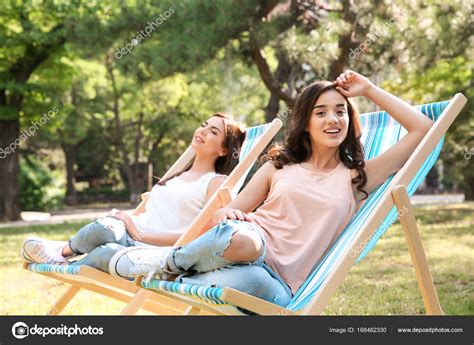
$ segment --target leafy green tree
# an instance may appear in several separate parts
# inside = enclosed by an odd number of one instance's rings
[[[21,208],[24,210],[49,211],[56,208],[61,204],[63,191],[58,183],[59,179],[59,173],[57,169],[52,169],[39,158],[30,154],[25,156],[21,159],[20,180],[20,192]]]
[[[20,119],[28,115],[23,112],[23,102],[27,93],[34,90],[34,86],[29,83],[30,76],[44,63],[54,55],[59,54],[66,41],[72,41],[85,36],[91,37],[90,33],[103,33],[99,29],[106,15],[103,10],[110,6],[98,3],[64,2],[45,2],[40,5],[32,1],[16,1],[12,0],[3,2],[0,8],[0,145],[1,152],[0,167],[0,220],[18,219],[20,210],[18,201],[19,183],[19,152],[18,147],[23,140],[20,131]],[[95,42],[96,45],[103,43],[104,38]]]
[[[422,72],[403,71],[400,78],[386,82],[385,86],[392,91],[401,94],[404,98],[412,100],[418,104],[451,99],[456,93],[461,92],[470,100],[474,98],[473,83],[474,78],[473,74],[474,66],[473,60],[469,60],[465,57],[461,56],[450,60],[438,60],[434,66]],[[474,151],[474,108],[469,101],[448,132],[441,156],[443,167],[443,174],[442,181],[449,189],[454,188],[463,190],[467,199],[474,200],[474,156],[470,153]]]

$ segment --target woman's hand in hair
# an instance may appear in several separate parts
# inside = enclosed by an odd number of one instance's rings
[[[337,90],[346,97],[365,96],[368,90],[374,86],[372,82],[362,75],[356,72],[348,70],[343,73],[333,82]]]
[[[229,208],[222,208],[215,212],[213,218],[213,224],[215,224],[228,220],[238,220],[242,221],[253,222],[253,220],[248,214],[237,209]]]

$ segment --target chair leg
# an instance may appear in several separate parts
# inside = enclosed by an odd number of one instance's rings
[[[190,306],[184,311],[183,315],[199,315],[201,311],[202,310],[196,307]]]
[[[75,295],[79,292],[81,288],[76,286],[72,286],[68,288],[68,289],[55,304],[52,308],[48,313],[48,315],[58,315],[66,306]]]
[[[122,310],[121,315],[135,315],[138,310],[148,301],[152,294],[152,292],[145,289],[140,289],[133,298],[127,306]]]
[[[410,202],[406,189],[404,185],[398,185],[392,190],[392,195],[398,211],[400,222],[404,232],[410,254],[414,267],[427,315],[442,315],[443,311],[441,307],[429,268],[419,233],[413,208]]]

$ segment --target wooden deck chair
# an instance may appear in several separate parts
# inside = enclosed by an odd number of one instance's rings
[[[402,169],[375,190],[359,209],[351,221],[302,285],[285,308],[230,288],[222,287],[208,287],[156,280],[146,282],[140,278],[136,280],[136,285],[143,288],[129,305],[127,311],[134,312],[148,301],[151,291],[158,294],[189,305],[188,314],[198,314],[203,311],[220,315],[243,315],[242,308],[257,314],[272,315],[316,315],[321,314],[333,294],[357,260],[362,259],[375,244],[378,239],[397,218],[397,210],[406,239],[427,314],[443,314],[440,306],[417,228],[415,217],[409,198],[416,190],[434,164],[440,152],[446,131],[458,115],[466,102],[466,98],[461,94],[457,94],[452,100],[418,106],[419,110],[435,122],[427,134],[414,151]],[[407,133],[398,123],[385,112],[376,112],[361,115],[363,134],[361,139],[364,145],[366,159],[370,159],[385,151]]]
[[[275,119],[272,123],[248,128],[246,132],[246,137],[239,153],[239,163],[228,176],[215,194],[211,197],[185,233],[181,237],[175,245],[181,245],[195,238],[205,231],[205,227],[215,211],[224,206],[238,193],[257,158],[274,137],[283,124],[279,119]],[[93,268],[85,266],[67,266],[44,264],[31,264],[25,263],[23,267],[28,270],[72,285],[55,304],[47,315],[56,315],[60,313],[77,293],[82,289],[89,290],[128,303],[139,289],[132,281],[117,277]],[[181,314],[187,310],[187,305],[162,296],[155,296],[142,305],[144,309],[159,314]],[[163,177],[171,176],[185,167],[194,156],[194,152],[190,145]]]

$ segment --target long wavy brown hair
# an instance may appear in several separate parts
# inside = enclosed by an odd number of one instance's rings
[[[272,161],[275,167],[279,169],[286,165],[305,162],[311,157],[312,153],[311,142],[309,134],[305,129],[308,125],[314,106],[321,94],[330,90],[336,90],[335,86],[329,81],[317,81],[305,87],[297,99],[293,110],[289,119],[287,128],[283,145],[275,145],[267,152],[266,159]],[[362,189],[366,185],[367,177],[364,169],[365,165],[363,147],[360,140],[361,134],[361,128],[357,111],[354,106],[348,98],[341,94],[346,99],[349,118],[348,132],[346,137],[339,147],[339,158],[347,168],[354,169],[358,172],[358,176],[352,179],[352,183],[357,184],[357,189],[368,197],[368,193]]]
[[[214,165],[216,173],[224,175],[229,175],[238,163],[239,161],[240,150],[245,138],[245,130],[242,125],[241,125],[230,116],[223,112],[217,112],[210,116],[211,117],[215,116],[223,119],[224,125],[224,132],[225,138],[222,146],[227,150],[227,154],[223,156],[219,156],[216,160]],[[172,179],[191,169],[194,162],[193,158],[186,166],[186,167],[177,173],[165,179],[160,179],[157,185],[165,185],[167,181]]]

